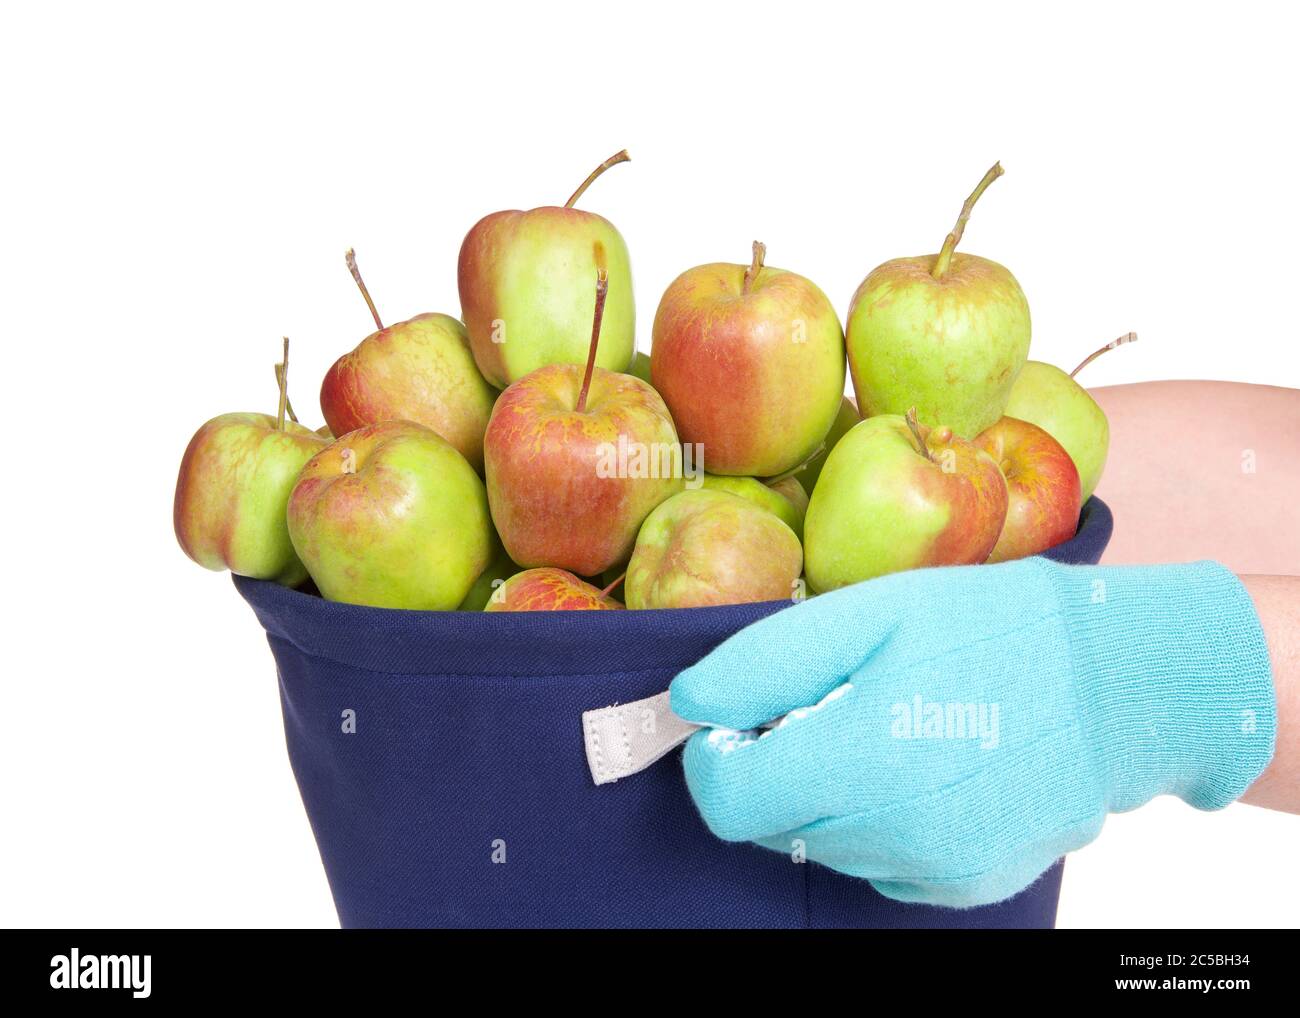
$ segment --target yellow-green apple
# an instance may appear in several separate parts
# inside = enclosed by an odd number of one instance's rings
[[[326,445],[326,441],[301,424],[286,419],[287,401],[285,378],[289,342],[285,339],[285,363],[276,374],[280,381],[280,408],[276,417],[257,413],[228,413],[208,421],[192,436],[181,461],[174,498],[174,528],[179,543],[189,557],[207,569],[228,569],[237,574],[297,586],[308,576],[290,542],[285,516],[290,493],[303,466]]]
[[[542,567],[522,571],[505,580],[492,595],[484,610],[493,612],[504,611],[595,610],[624,609],[623,605],[603,591],[565,570],[551,567]]]
[[[492,534],[492,550],[488,565],[473,583],[457,610],[462,611],[482,611],[493,594],[505,580],[521,571],[519,566],[510,559],[494,530]]]
[[[345,434],[306,463],[288,501],[288,531],[294,547],[323,596],[330,600],[392,608],[446,610],[457,608],[488,563],[492,549],[491,525],[483,482],[462,455],[436,432],[410,421],[387,421]]]
[[[919,567],[985,562],[1001,533],[1008,506],[1007,485],[995,461],[976,446],[957,437],[949,426],[927,428],[918,424],[913,410],[907,416],[881,415],[862,421],[844,436],[829,457],[811,499],[805,522],[806,575],[810,587],[820,593],[889,573]]]
[[[775,514],[731,492],[703,489],[680,492],[656,508],[643,523],[627,572],[624,593],[628,609],[699,607],[785,599],[795,596],[803,562],[802,546],[792,530]]]
[[[834,447],[847,432],[862,419],[853,400],[844,396],[834,422],[821,447],[795,475],[809,495],[813,492],[825,463]]]
[[[628,559],[641,523],[654,507],[680,488],[680,449],[670,412],[653,388],[635,377],[595,367],[609,279],[602,270],[597,275],[595,308],[586,367],[565,363],[542,367],[509,386],[496,402],[484,439],[487,491],[493,519],[509,556],[523,568],[553,566],[591,577]]]
[[[651,381],[669,407],[683,442],[703,445],[704,468],[716,475],[778,476],[810,457],[826,436],[840,407],[845,377],[844,339],[838,318],[826,295],[806,277],[764,265],[765,246],[755,241],[750,266],[714,263],[686,270],[671,283],[663,295],[654,320],[651,356]]]
[[[627,373],[634,375],[644,381],[648,384],[652,384],[650,355],[639,351],[635,354]]]
[[[1006,268],[988,259],[954,252],[974,203],[1003,169],[995,163],[965,203],[954,229],[946,238],[939,254],[896,259],[878,266],[866,277],[853,296],[846,328],[849,365],[859,408],[865,418],[880,414],[902,414],[915,405],[922,424],[948,426],[960,437],[969,439],[1002,417],[1012,386],[1026,359],[1030,341],[1030,310],[1018,282]]]
[[[1109,436],[1108,420],[1100,407],[1073,376],[1101,353],[1137,339],[1136,333],[1129,332],[1091,354],[1070,374],[1050,364],[1028,360],[1013,386],[1006,409],[1006,414],[1035,424],[1049,433],[1066,449],[1079,472],[1081,504],[1090,497],[1100,480],[1108,454]]]
[[[765,481],[766,485],[779,493],[794,506],[799,525],[794,528],[797,535],[802,539],[803,524],[809,502],[809,496],[802,483],[796,475],[790,475]]]
[[[977,436],[974,443],[997,462],[1007,482],[1008,506],[1003,529],[987,561],[1000,562],[1036,554],[1071,538],[1076,532],[1081,504],[1079,474],[1069,454],[1050,434],[1033,424],[1009,416],[1005,416]]]
[[[609,276],[611,294],[606,311],[605,338],[597,364],[618,373],[628,369],[634,353],[634,305],[629,257],[624,239],[604,217],[572,207],[590,184],[609,167],[629,159],[625,150],[600,164],[562,207],[547,206],[527,211],[500,211],[484,217],[469,231],[459,252],[458,275],[462,312],[474,358],[486,380],[501,389],[547,364],[583,364],[588,350],[584,335],[590,321],[591,279],[599,269]]]
[[[808,499],[798,481],[792,477],[783,478],[770,483],[765,483],[754,478],[723,475],[714,475],[705,473],[702,488],[729,492],[744,498],[778,516],[797,536],[801,538]]]
[[[482,439],[497,391],[488,384],[476,366],[463,323],[445,314],[428,313],[385,327],[356,267],[353,250],[347,251],[347,263],[371,311],[377,329],[350,352],[340,357],[325,375],[319,401],[329,429],[337,436],[386,420],[409,420],[430,428],[447,440],[481,473],[482,469]]]

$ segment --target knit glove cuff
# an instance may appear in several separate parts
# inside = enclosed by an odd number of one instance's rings
[[[1045,563],[1056,587],[1071,646],[1080,723],[1095,753],[1110,811],[1132,810],[1159,794],[1173,794],[1200,809],[1220,809],[1241,796],[1272,758],[1276,726],[1276,706],[1268,650],[1252,600],[1236,576],[1221,565],[1209,561],[1156,567],[1071,567]]]

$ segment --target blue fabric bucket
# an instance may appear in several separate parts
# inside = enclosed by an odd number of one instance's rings
[[[753,846],[720,842],[706,830],[687,793],[677,751],[646,770],[609,785],[594,786],[584,755],[582,711],[640,699],[664,691],[675,674],[747,624],[788,606],[786,601],[705,609],[613,612],[494,613],[414,612],[333,603],[267,582],[234,579],[265,629],[278,667],[288,752],[344,927],[1052,927],[1062,878],[1060,862],[1022,894],[994,906],[960,910],[891,902],[863,881]],[[1063,563],[1097,563],[1108,541],[1113,518],[1095,497],[1084,507],[1077,536],[1046,554]]]

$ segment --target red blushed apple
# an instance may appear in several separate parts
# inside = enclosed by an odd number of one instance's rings
[[[322,381],[320,404],[329,429],[335,437],[387,420],[407,420],[429,427],[457,449],[476,470],[482,472],[482,439],[497,393],[480,374],[470,350],[468,336],[461,322],[445,314],[423,314],[385,328],[356,267],[353,251],[347,251],[347,263],[379,329],[338,359]]]
[[[824,293],[807,278],[763,265],[764,245],[755,241],[752,265],[708,264],[688,270],[672,282],[662,297],[653,325],[651,380],[669,407],[683,442],[703,444],[704,468],[713,474],[767,477],[781,474],[810,458],[829,433],[841,405],[845,374],[845,343],[837,315]]]
[[[493,520],[510,558],[523,567],[553,566],[591,577],[629,558],[639,527],[649,513],[681,487],[680,475],[667,468],[679,444],[672,419],[659,393],[640,379],[594,367],[608,276],[600,271],[590,349],[585,372],[574,364],[554,364],[538,369],[509,386],[496,402],[484,440],[487,492]]]
[[[565,570],[554,568],[535,568],[518,573],[505,580],[492,595],[484,610],[493,612],[502,611],[601,610],[623,610],[624,606],[608,594]]]
[[[1063,446],[1046,431],[1031,423],[1004,416],[977,436],[974,443],[998,463],[1008,486],[1008,508],[1005,525],[987,561],[998,562],[1034,555],[1071,538],[1077,530],[1080,499],[1080,477],[1074,462]]]
[[[931,566],[977,564],[986,560],[1005,523],[1008,502],[1007,485],[995,461],[976,445],[958,438],[948,426],[927,428],[918,424],[913,409],[906,416],[880,415],[863,420],[846,433],[829,456],[811,498],[804,524],[805,569],[809,587],[820,593],[894,572]]]

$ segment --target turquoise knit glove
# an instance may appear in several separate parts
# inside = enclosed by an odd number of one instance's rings
[[[671,686],[671,706],[682,718],[715,727],[692,736],[684,755],[687,784],[706,823],[720,839],[749,841],[867,879],[883,894],[904,901],[963,907],[991,903],[1020,892],[1062,855],[1095,839],[1108,812],[1131,810],[1160,794],[1175,794],[1199,809],[1217,809],[1235,800],[1268,765],[1275,740],[1275,703],[1267,648],[1250,598],[1236,577],[1216,563],[1144,567],[1063,566],[1037,557],[1001,565],[928,569],[891,575],[820,596],[750,626],[678,676]],[[755,730],[784,715],[777,727]]]

